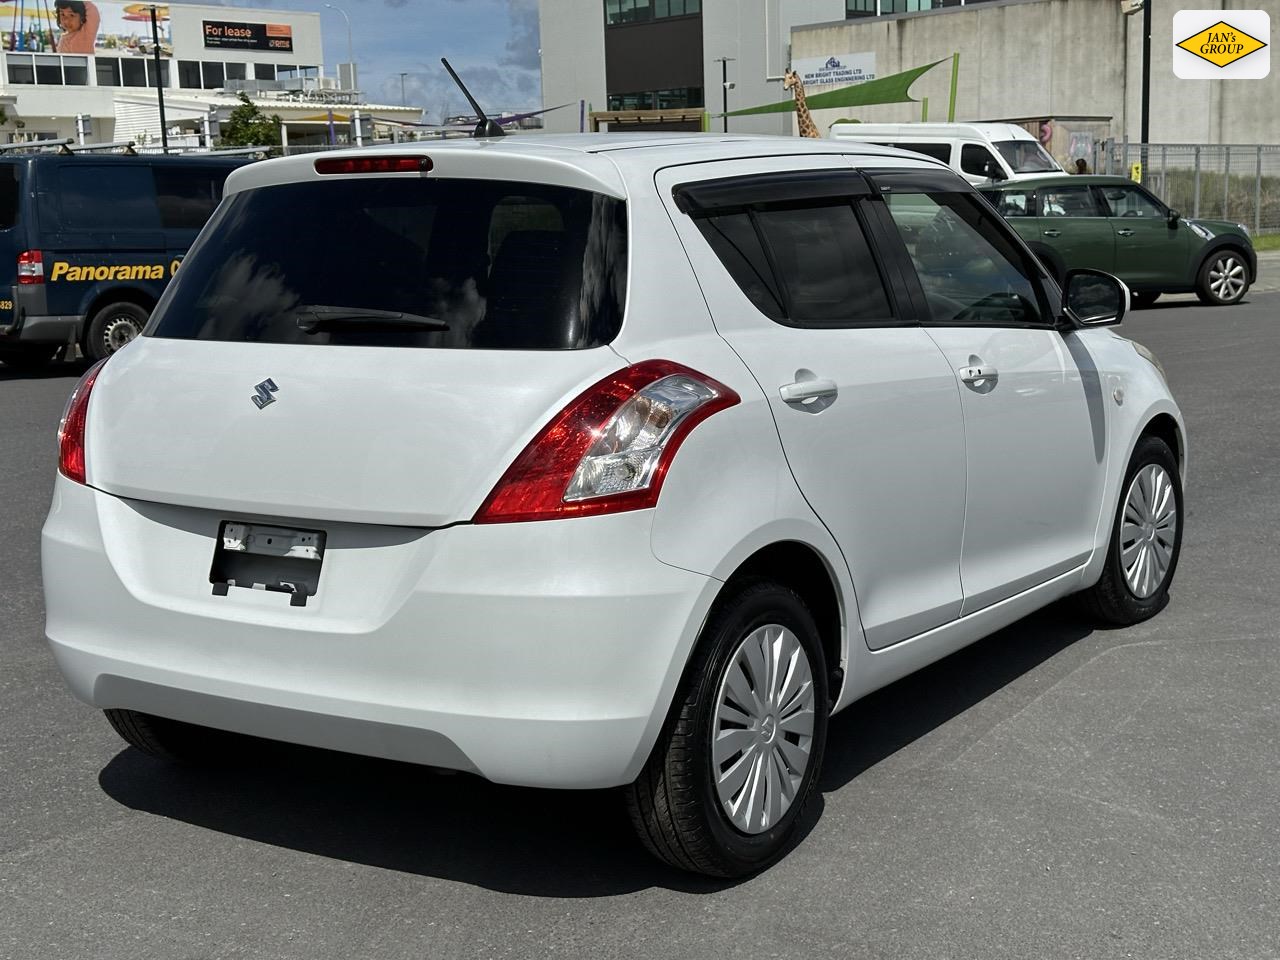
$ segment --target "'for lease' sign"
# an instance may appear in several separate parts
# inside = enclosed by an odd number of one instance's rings
[[[293,52],[291,26],[281,24],[203,21],[204,47],[209,48],[228,48]]]

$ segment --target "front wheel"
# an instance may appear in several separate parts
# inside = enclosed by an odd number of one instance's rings
[[[1122,627],[1146,620],[1160,611],[1168,601],[1168,592],[1179,559],[1182,536],[1183,494],[1176,458],[1167,444],[1158,437],[1148,436],[1139,441],[1126,473],[1103,572],[1099,582],[1079,595],[1084,609],[1100,621]]]
[[[83,346],[85,354],[93,361],[101,360],[125,346],[140,334],[147,321],[149,314],[142,306],[129,302],[116,302],[103,307],[90,320],[85,334]]]
[[[671,717],[639,778],[627,790],[628,807],[635,829],[650,852],[674,867],[724,878],[744,875],[764,868],[785,853],[816,782],[825,746],[829,706],[826,662],[813,616],[797,593],[771,582],[753,581],[738,588],[707,624]]]
[[[1243,256],[1236,250],[1226,249],[1212,253],[1201,267],[1197,279],[1197,294],[1201,302],[1212,305],[1231,305],[1239,302],[1245,294],[1249,284],[1247,267]]]

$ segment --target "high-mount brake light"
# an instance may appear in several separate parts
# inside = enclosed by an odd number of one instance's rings
[[[42,250],[28,250],[19,253],[17,260],[17,283],[22,284],[41,284],[45,283]]]
[[[434,167],[431,158],[423,156],[372,156],[364,157],[322,158],[314,161],[314,168],[318,174],[376,174],[399,173],[427,173]]]
[[[87,410],[91,393],[99,373],[109,358],[105,358],[96,363],[83,375],[67,403],[58,431],[59,457],[59,471],[70,480],[82,484],[86,483],[85,434]]]
[[[683,365],[667,360],[647,360],[611,374],[583,392],[548,422],[509,467],[472,520],[477,523],[517,522],[603,514],[654,507],[670,464],[686,436],[704,419],[741,401],[737,393],[725,385]]]

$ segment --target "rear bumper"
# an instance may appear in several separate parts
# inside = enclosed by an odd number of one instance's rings
[[[269,738],[475,772],[497,782],[564,788],[607,787],[635,779],[656,738],[717,581],[656,561],[649,547],[650,511],[527,524],[463,525],[435,530],[328,523],[329,544],[318,594],[303,608],[290,608],[286,595],[234,588],[226,597],[214,596],[207,578],[220,513],[123,500],[59,478],[42,538],[47,634],[58,663],[77,697],[100,708],[123,707]]]
[[[63,344],[75,342],[80,337],[84,319],[78,315],[55,315],[48,312],[46,287],[42,284],[21,285],[16,284],[4,289],[11,294],[12,309],[0,315],[0,343],[10,342]]]

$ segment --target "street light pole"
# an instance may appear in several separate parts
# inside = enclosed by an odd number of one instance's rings
[[[399,74],[401,81],[402,107],[407,106],[405,90],[405,79],[407,75],[407,72],[400,72]]]
[[[163,94],[164,83],[157,20],[157,9],[155,5],[150,5],[150,17],[153,37],[156,84],[162,145],[162,153],[167,154],[168,150],[167,130]]]
[[[353,90],[356,86],[355,65],[353,52],[352,35],[350,19],[345,10],[330,3],[323,4],[327,9],[331,9],[343,15],[347,28],[348,50],[348,62],[351,68],[351,81]]]
[[[713,59],[713,62],[720,62],[722,66],[722,124],[723,132],[728,132],[728,107],[727,98],[729,86],[727,78],[727,62],[734,62],[736,58],[721,57]]]
[[[1148,145],[1150,141],[1149,115],[1150,111],[1151,38],[1152,24],[1152,0],[1144,0],[1142,8],[1142,26],[1143,38],[1141,106],[1141,177],[1145,181],[1147,177]]]

